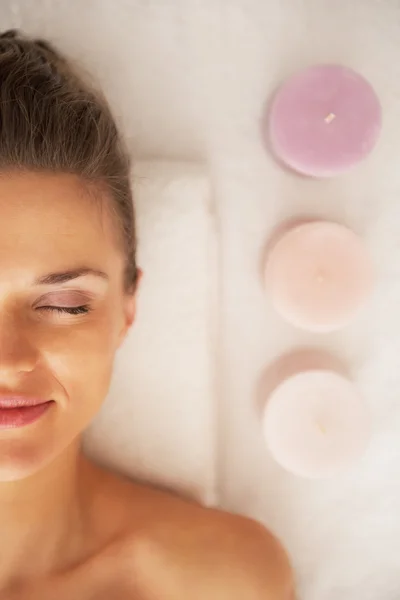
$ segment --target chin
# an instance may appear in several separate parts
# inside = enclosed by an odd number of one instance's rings
[[[45,468],[54,458],[57,454],[54,448],[50,449],[42,443],[36,444],[32,442],[28,443],[24,443],[21,439],[10,440],[0,439],[0,482],[9,482],[22,480],[34,475]]]

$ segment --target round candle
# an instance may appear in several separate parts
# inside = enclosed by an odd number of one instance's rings
[[[353,384],[341,375],[329,370],[316,370],[299,373],[285,380],[276,387],[267,401],[263,417],[263,429],[267,445],[276,461],[287,470],[297,475],[310,478],[329,477],[351,466],[354,461],[361,456],[367,446],[370,430],[370,423],[368,411]]]
[[[373,278],[372,264],[365,247],[360,239],[349,229],[336,223],[316,221],[297,225],[282,235],[272,248],[267,258],[265,273],[266,289],[270,296],[275,310],[291,324],[301,329],[323,333],[336,330],[348,324],[366,300],[372,288]]]
[[[296,74],[281,87],[273,100],[269,117],[269,131],[272,148],[277,157],[293,169],[306,175],[317,177],[328,177],[346,171],[369,154],[377,142],[381,127],[381,107],[377,96],[369,82],[352,69],[336,65],[316,65]]]

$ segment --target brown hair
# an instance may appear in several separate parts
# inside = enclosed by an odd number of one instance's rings
[[[118,222],[118,228],[126,261],[124,277],[124,287],[126,291],[134,289],[137,280],[135,223],[130,180],[130,160],[109,107],[99,91],[95,91],[78,76],[66,59],[47,42],[25,37],[15,29],[0,34],[0,170],[11,169],[23,169],[70,173],[80,176],[87,182],[107,191],[112,201],[110,207]]]

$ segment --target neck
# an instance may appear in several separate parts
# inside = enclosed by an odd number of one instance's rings
[[[77,548],[82,545],[83,527],[82,472],[86,465],[80,450],[80,445],[77,441],[46,467],[34,475],[20,481],[0,483],[0,532],[1,536],[0,557],[0,590],[16,585],[33,576],[37,577],[50,572],[54,569],[64,567],[77,556]]]

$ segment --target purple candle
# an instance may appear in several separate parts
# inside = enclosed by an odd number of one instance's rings
[[[366,157],[376,144],[381,128],[381,107],[377,96],[369,82],[356,72],[346,67],[335,65],[316,65],[294,75],[279,89],[272,103],[269,122],[269,134],[273,151],[286,165],[303,174],[315,177],[330,177],[346,171]]]

